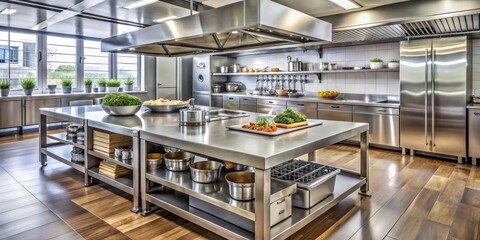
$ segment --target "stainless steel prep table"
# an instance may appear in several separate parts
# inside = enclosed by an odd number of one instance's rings
[[[122,134],[132,134],[134,138],[138,138],[140,147],[134,143],[134,159],[133,170],[139,174],[140,184],[134,184],[133,188],[141,191],[142,203],[143,210],[148,212],[150,202],[203,227],[229,238],[281,239],[286,238],[306,225],[352,193],[359,189],[361,194],[368,194],[368,178],[369,174],[368,165],[368,124],[360,123],[329,121],[325,120],[323,125],[302,130],[281,136],[271,137],[227,130],[226,126],[240,124],[249,120],[245,118],[211,122],[202,127],[179,127],[177,113],[165,114],[153,114],[142,110],[136,115],[129,117],[111,117],[105,114],[98,105],[78,107],[50,108],[41,110],[41,123],[45,126],[47,115],[52,117],[63,118],[69,121],[86,121],[87,128],[99,128]],[[256,183],[254,206],[255,211],[247,214],[256,222],[255,229],[255,235],[216,218],[189,208],[185,202],[175,194],[160,196],[147,193],[147,177],[150,176],[150,181],[156,178],[147,173],[145,164],[146,156],[146,147],[148,143],[159,144],[179,148],[201,155],[255,167],[255,177]],[[361,143],[360,172],[345,170],[338,176],[333,195],[307,210],[294,208],[292,217],[270,228],[270,171],[272,167],[297,157],[307,154],[310,161],[315,161],[314,151],[352,137],[361,134]],[[159,183],[167,183],[180,193],[200,197],[212,204],[220,207],[227,203],[221,199],[211,196],[200,196],[198,191],[176,183],[167,179],[156,176]],[[41,150],[46,147],[46,130],[42,126],[40,136]],[[89,147],[89,134],[91,130],[87,130],[86,143]],[[46,157],[42,153],[40,159],[42,163],[46,163]],[[235,206],[226,207],[236,213]],[[257,117],[253,113],[251,117]]]

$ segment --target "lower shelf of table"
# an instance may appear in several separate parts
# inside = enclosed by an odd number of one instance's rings
[[[112,186],[132,195],[134,194],[133,185],[133,178],[131,174],[127,176],[114,179],[111,178],[103,175],[99,173],[99,168],[97,167],[93,167],[88,170],[88,175],[96,179]]]
[[[254,234],[227,222],[212,215],[196,209],[189,206],[188,195],[177,191],[172,190],[169,191],[149,193],[144,197],[147,201],[190,221],[227,238],[241,238],[250,239],[254,238]],[[364,185],[366,180],[353,174],[342,172],[337,177],[333,194],[309,209],[292,208],[292,216],[281,222],[271,228],[271,237],[274,239],[282,239],[286,238],[302,228],[334,206]]]
[[[71,155],[72,147],[71,145],[63,144],[58,144],[43,148],[41,149],[41,153],[46,155],[54,159],[72,167],[73,168],[83,173],[85,172],[85,168],[83,164],[75,163],[71,161]]]

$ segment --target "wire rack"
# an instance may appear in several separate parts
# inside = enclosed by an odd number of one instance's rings
[[[331,167],[322,165],[317,163],[304,161],[300,160],[291,160],[287,162],[276,167],[272,168],[271,177],[279,180],[290,181],[307,185],[313,183],[338,169]]]

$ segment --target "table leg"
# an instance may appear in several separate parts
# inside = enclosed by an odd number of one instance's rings
[[[368,193],[369,191],[369,140],[369,131],[364,131],[366,132],[362,132],[360,138],[361,138],[361,142],[360,163],[360,175],[361,177],[366,179],[366,184],[361,187],[360,192],[361,195],[372,196]]]
[[[316,157],[315,152],[311,152],[309,153],[308,154],[308,161],[315,162],[316,162]]]
[[[39,131],[39,161],[43,167],[47,165],[47,156],[41,152],[42,148],[45,148],[47,145],[47,116],[42,114],[40,114]]]
[[[477,158],[476,157],[472,157],[472,165],[476,166],[477,164]]]
[[[92,183],[93,179],[89,176],[88,171],[93,165],[92,161],[90,161],[91,157],[88,153],[88,149],[93,149],[93,128],[92,128],[88,126],[88,122],[86,119],[83,123],[84,129],[84,142],[85,148],[84,152],[85,156],[85,167],[84,182],[84,186],[87,187]]]
[[[138,166],[140,167],[139,171],[140,175],[140,185],[141,203],[141,207],[142,213],[140,213],[144,216],[148,215],[150,211],[149,203],[146,200],[146,196],[148,188],[148,186],[146,176],[146,159],[147,145],[145,140],[140,140],[139,162]]]
[[[255,239],[271,239],[270,214],[271,176],[270,177],[271,169],[264,170],[256,169],[255,172]]]
[[[133,150],[132,148],[133,154],[132,162],[133,172],[133,192],[134,190],[133,197],[133,208],[130,210],[135,213],[139,212],[141,210],[140,201],[140,191],[139,187],[140,175],[139,161],[140,155],[140,140],[138,137],[138,132],[134,130],[133,135]]]

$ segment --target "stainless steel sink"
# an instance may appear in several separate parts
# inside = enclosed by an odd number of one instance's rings
[[[212,121],[216,121],[225,120],[236,118],[247,117],[251,116],[250,115],[246,113],[248,112],[239,111],[224,109],[218,109],[214,110],[209,110],[207,113],[206,118],[208,122]]]

